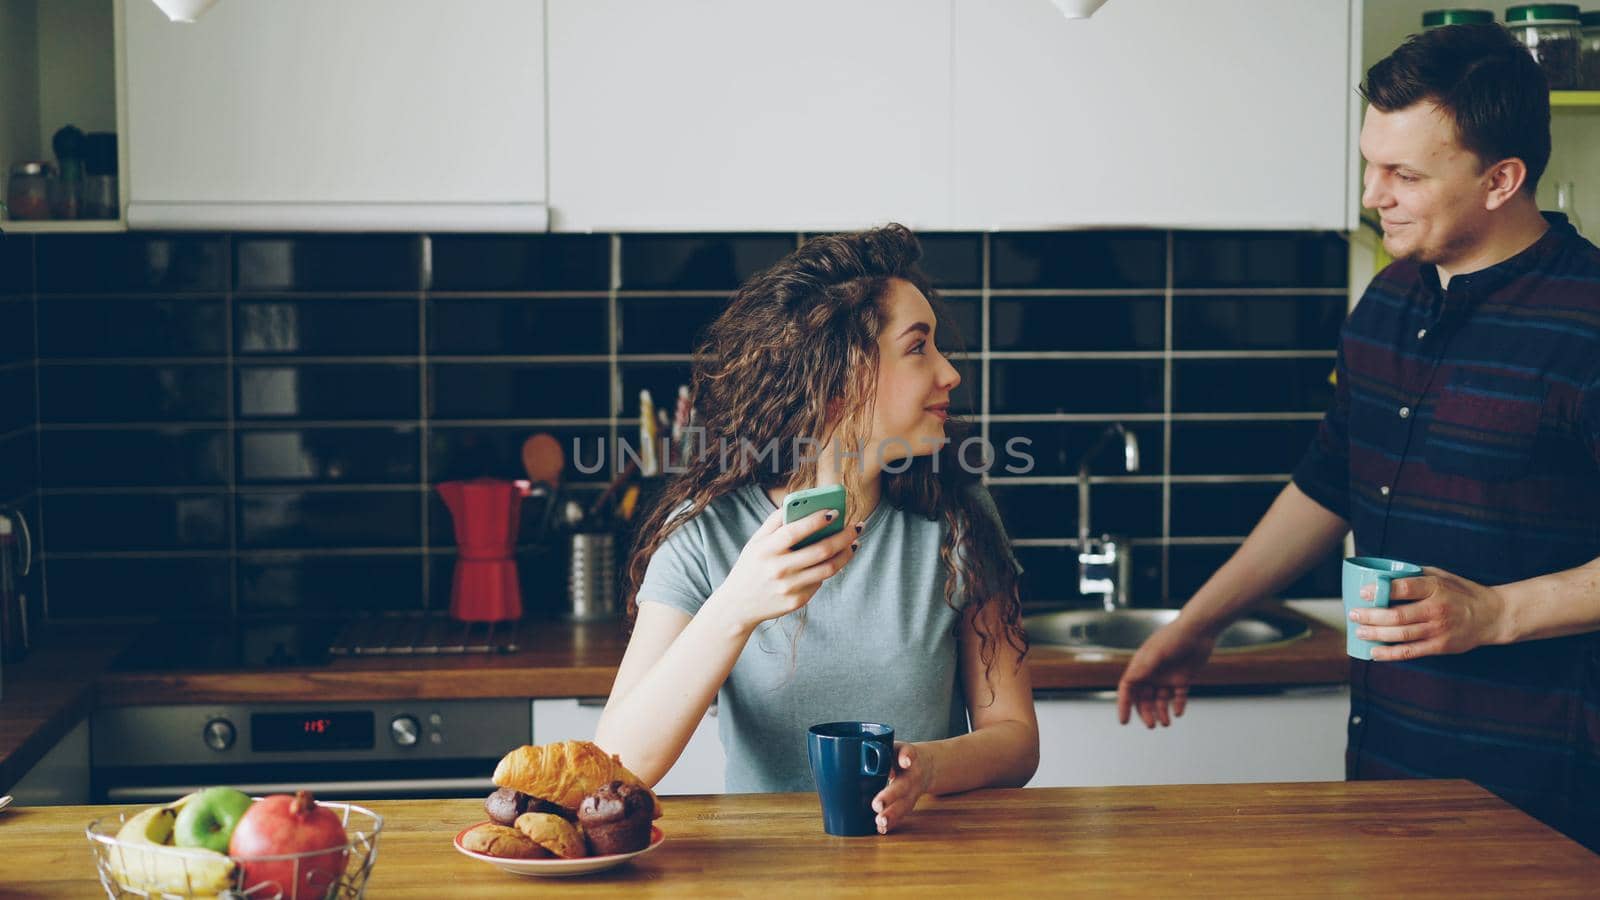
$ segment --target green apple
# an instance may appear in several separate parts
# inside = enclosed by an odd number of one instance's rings
[[[212,787],[201,791],[181,807],[173,827],[174,843],[180,847],[204,848],[226,854],[233,830],[240,818],[251,807],[253,800],[246,794],[230,787]]]

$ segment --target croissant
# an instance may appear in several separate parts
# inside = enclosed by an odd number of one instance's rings
[[[506,754],[498,764],[492,777],[493,784],[547,800],[570,810],[576,810],[585,797],[614,780],[648,790],[648,786],[624,766],[615,755],[608,754],[594,743],[586,741],[565,741],[543,745],[525,745]],[[661,816],[661,808],[652,791],[653,819]]]

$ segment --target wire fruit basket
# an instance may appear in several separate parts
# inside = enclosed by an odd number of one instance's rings
[[[224,900],[331,900],[363,897],[376,856],[377,841],[383,825],[382,816],[355,804],[319,801],[319,805],[339,813],[349,841],[343,846],[304,852],[269,856],[227,857],[196,850],[117,838],[118,832],[133,814],[125,812],[104,816],[90,823],[86,830],[102,886],[111,900],[130,898],[220,898]]]

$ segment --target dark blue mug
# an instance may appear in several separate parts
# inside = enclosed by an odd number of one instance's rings
[[[871,807],[872,801],[885,786],[894,763],[894,730],[888,725],[859,722],[836,722],[810,726],[807,737],[808,758],[821,803],[825,833],[841,836],[860,836],[877,834],[876,814]]]

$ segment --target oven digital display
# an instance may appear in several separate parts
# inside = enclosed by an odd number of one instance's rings
[[[251,747],[254,752],[281,752],[327,750],[373,750],[375,733],[374,714],[369,711],[343,711],[339,712],[273,713],[251,714]]]

